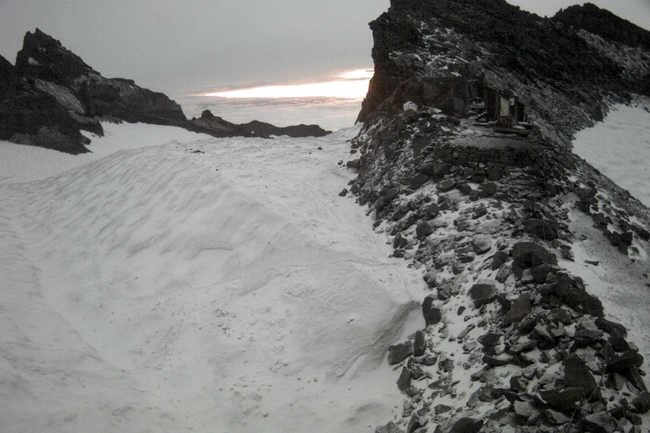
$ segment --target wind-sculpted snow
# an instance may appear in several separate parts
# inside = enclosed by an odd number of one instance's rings
[[[403,262],[387,258],[391,250],[373,230],[364,210],[348,198],[336,196],[352,176],[336,162],[346,157],[348,132],[323,139],[211,139],[124,150],[44,180],[22,184],[3,184],[0,202],[0,235],[3,283],[0,293],[0,416],[4,431],[192,431],[271,432],[308,430],[322,432],[363,431],[382,422],[400,396],[394,384],[398,374],[385,363],[386,347],[422,325],[419,314],[409,315],[414,300],[422,297],[422,279]]]

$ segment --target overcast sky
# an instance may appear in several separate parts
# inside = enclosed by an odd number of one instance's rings
[[[37,27],[60,41],[106,77],[121,77],[134,79],[139,85],[177,97],[187,93],[255,85],[285,83],[322,79],[343,71],[371,67],[372,36],[367,24],[388,8],[390,0],[186,0],[0,0],[0,54],[13,63],[25,33]],[[650,30],[650,0],[592,0],[592,2]],[[509,0],[514,4],[541,15],[552,15],[561,8],[582,2],[566,0]]]

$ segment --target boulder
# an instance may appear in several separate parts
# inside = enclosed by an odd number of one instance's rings
[[[447,192],[453,189],[456,185],[456,184],[455,180],[451,179],[447,179],[440,182],[437,187],[438,191],[442,193]]]
[[[524,223],[526,232],[533,236],[541,239],[550,241],[554,240],[558,238],[559,225],[556,223],[551,221],[538,219],[530,219]]]
[[[639,413],[644,414],[650,411],[650,392],[644,391],[639,394],[632,400],[632,404]]]
[[[416,231],[416,236],[418,239],[422,239],[432,234],[433,232],[432,228],[431,227],[427,221],[421,221],[417,224]]]
[[[413,354],[413,342],[408,341],[403,343],[391,346],[388,348],[389,356],[388,360],[391,365],[397,364],[401,362],[406,359]]]
[[[640,367],[643,362],[643,357],[638,352],[631,350],[623,353],[615,356],[608,361],[606,367],[606,372],[615,372],[624,373],[629,370],[633,366]]]
[[[435,325],[441,321],[442,317],[442,313],[439,308],[433,307],[433,303],[434,297],[430,295],[425,298],[422,306],[423,316],[425,320],[425,326]]]
[[[397,382],[396,382],[399,390],[404,393],[408,391],[411,386],[411,384],[412,380],[410,372],[405,366],[402,370]]]
[[[403,432],[400,428],[399,430],[398,426],[392,421],[390,422],[384,426],[378,427],[375,429],[375,433],[403,433]]]
[[[495,285],[491,283],[480,283],[478,284],[474,284],[470,290],[469,293],[471,297],[474,302],[475,307],[478,308],[493,301],[496,297],[497,291]]]
[[[472,248],[477,255],[481,255],[487,253],[491,248],[491,243],[492,245],[491,239],[485,236],[476,236],[472,238],[471,243]]]
[[[523,269],[527,269],[538,266],[542,264],[550,264],[552,265],[557,264],[557,258],[542,246],[533,242],[522,242],[514,245],[511,251],[511,254],[515,263]]]
[[[477,339],[480,344],[487,348],[493,347],[500,343],[499,342],[502,336],[502,334],[498,333],[489,332],[486,334],[481,335],[478,339]]]
[[[580,387],[572,387],[570,388],[563,388],[546,391],[540,391],[539,394],[543,401],[549,407],[561,411],[573,411],[578,407],[584,396],[584,389]]]
[[[584,391],[584,397],[589,401],[594,401],[600,398],[600,391],[595,379],[589,369],[581,359],[577,355],[573,354],[563,360],[565,370],[564,373],[564,386],[569,388],[578,387],[582,388]]]
[[[477,420],[469,417],[465,417],[460,419],[454,424],[449,433],[479,433],[484,424],[483,420]]]
[[[604,331],[611,334],[614,330],[623,337],[627,337],[627,329],[621,324],[605,319],[602,317],[598,317],[595,322],[598,327]]]
[[[505,252],[501,251],[498,251],[493,255],[492,260],[491,269],[494,270],[500,269],[503,264],[505,264],[509,257]]]
[[[615,419],[605,411],[585,416],[580,424],[583,430],[594,433],[612,433],[622,431],[621,427]]]
[[[417,357],[424,355],[427,346],[426,339],[426,334],[423,330],[418,330],[415,335],[413,346],[413,355]]]
[[[505,325],[509,325],[513,323],[518,323],[526,317],[531,311],[532,307],[531,298],[530,294],[526,293],[520,296],[516,301],[512,303],[510,309],[506,315],[503,320]]]

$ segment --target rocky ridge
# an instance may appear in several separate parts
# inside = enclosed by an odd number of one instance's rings
[[[378,433],[415,432],[642,432],[649,428],[650,397],[644,379],[644,357],[627,336],[627,328],[608,317],[601,301],[575,271],[576,250],[586,239],[598,239],[626,266],[636,287],[650,288],[648,253],[650,249],[650,213],[643,205],[570,151],[572,134],[600,119],[612,102],[646,103],[649,53],[641,44],[630,45],[578,25],[590,21],[570,18],[595,13],[592,5],[572,8],[551,19],[543,19],[498,0],[392,0],[390,10],[373,22],[375,74],[359,117],[365,124],[352,146],[353,159],[347,165],[359,172],[349,191],[374,215],[376,229],[389,235],[396,257],[402,257],[421,269],[431,292],[421,303],[425,327],[405,341],[390,347],[387,360],[401,372],[397,384],[406,396],[402,411]],[[470,86],[479,86],[478,97],[495,88],[526,105],[525,128],[501,128],[481,119],[488,102],[472,100]],[[642,42],[648,33],[627,23]],[[599,11],[616,26],[622,20]],[[587,259],[584,266],[599,266]]]
[[[25,36],[22,50],[17,55],[15,66],[0,56],[0,140],[49,148],[75,154],[89,152],[85,145],[91,141],[81,134],[82,129],[101,136],[103,132],[100,121],[144,123],[176,126],[218,137],[246,136],[267,137],[271,135],[322,136],[330,133],[315,125],[303,125],[285,128],[279,128],[269,124],[258,123],[239,125],[224,121],[215,123],[196,119],[188,120],[182,110],[181,106],[163,94],[139,87],[133,80],[119,78],[107,79],[54,39],[37,28],[34,33],[28,32]]]

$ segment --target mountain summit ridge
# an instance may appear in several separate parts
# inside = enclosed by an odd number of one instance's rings
[[[18,52],[15,67],[4,58],[0,58],[0,135],[0,140],[6,140],[21,144],[29,144],[75,154],[89,152],[85,146],[91,141],[79,132],[83,130],[102,136],[103,130],[99,120],[135,123],[139,122],[160,125],[178,126],[191,131],[204,133],[217,137],[248,136],[265,137],[287,133],[285,129],[266,124],[263,132],[249,131],[246,126],[225,122],[226,128],[212,128],[204,123],[187,119],[180,105],[162,93],[149,90],[136,85],[133,80],[121,78],[106,78],[53,38],[37,28],[34,32],[27,32],[24,38],[23,48]],[[307,127],[294,127],[290,132],[301,136],[322,136],[329,133],[316,125]]]
[[[359,173],[349,189],[374,217],[376,229],[387,235],[395,256],[420,269],[431,292],[421,303],[425,327],[389,349],[389,362],[400,372],[396,385],[405,395],[402,413],[391,414],[392,421],[376,429],[378,433],[542,432],[617,431],[640,432],[649,426],[650,397],[644,379],[643,360],[650,355],[650,346],[642,340],[637,348],[628,338],[628,328],[609,316],[606,306],[622,307],[607,294],[616,291],[623,298],[640,293],[649,298],[650,210],[571,151],[574,134],[602,119],[614,103],[649,105],[650,52],[642,45],[649,33],[630,24],[614,35],[590,33],[591,16],[618,26],[624,21],[591,5],[576,7],[545,20],[500,0],[392,0],[390,9],[370,24],[375,42],[372,53],[376,70],[358,118],[364,125],[352,144],[353,160],[348,165]],[[619,277],[617,281],[594,275],[594,266]],[[647,330],[650,320],[626,317],[627,327],[639,320]],[[622,34],[635,35],[630,46],[621,41]]]

